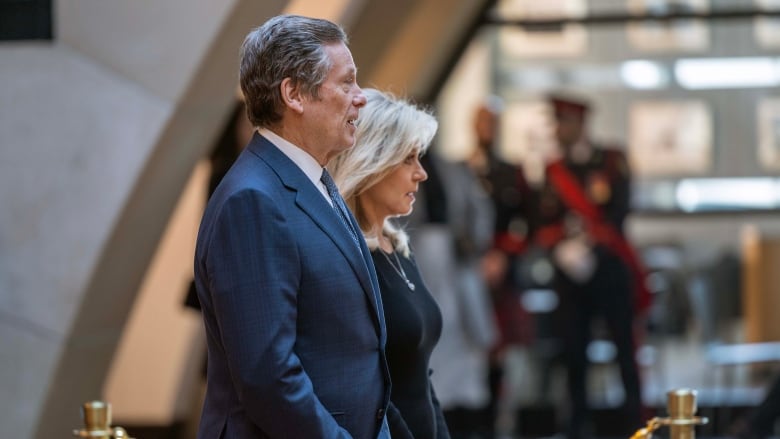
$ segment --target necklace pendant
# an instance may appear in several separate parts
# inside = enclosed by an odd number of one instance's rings
[[[414,283],[407,277],[400,260],[394,250],[392,254],[398,265],[397,267],[393,262],[390,257],[387,253],[380,249],[380,251],[384,256],[387,260],[390,265],[393,269],[401,278],[406,284],[409,289],[413,292],[416,287]]]

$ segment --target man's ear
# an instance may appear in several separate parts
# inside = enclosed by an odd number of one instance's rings
[[[281,97],[287,107],[292,111],[299,114],[303,113],[303,100],[300,92],[300,88],[294,84],[291,78],[288,77],[283,79],[280,85]]]

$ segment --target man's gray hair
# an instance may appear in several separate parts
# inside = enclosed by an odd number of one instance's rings
[[[269,127],[281,120],[284,103],[281,96],[280,85],[285,78],[290,78],[295,86],[299,86],[304,96],[318,97],[319,88],[326,78],[333,63],[322,46],[348,42],[347,35],[340,26],[327,20],[293,15],[280,15],[270,19],[247,35],[241,47],[240,57],[239,81],[247,106],[247,116],[255,127]]]

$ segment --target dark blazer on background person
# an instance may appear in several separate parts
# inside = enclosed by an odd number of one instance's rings
[[[210,198],[198,236],[195,269],[197,288],[204,316],[209,349],[208,380],[219,384],[209,387],[204,405],[201,433],[206,437],[374,438],[386,434],[385,411],[389,403],[390,381],[384,350],[387,331],[374,266],[365,243],[360,239],[361,254],[330,204],[299,167],[267,139],[257,133]]]

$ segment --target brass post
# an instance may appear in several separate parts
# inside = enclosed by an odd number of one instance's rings
[[[98,439],[114,439],[125,438],[130,439],[125,430],[121,427],[111,427],[111,404],[100,401],[90,401],[82,405],[81,412],[83,422],[85,428],[73,430],[73,436],[85,438]]]
[[[683,388],[667,392],[667,408],[670,419],[670,439],[695,439],[694,423],[689,421],[694,421],[694,416],[697,410],[696,395],[696,390]]]
[[[630,439],[652,439],[653,432],[662,426],[666,425],[670,427],[670,439],[695,439],[695,435],[694,426],[708,423],[708,418],[695,416],[697,410],[696,397],[696,391],[691,389],[684,388],[667,392],[667,410],[669,417],[663,418],[657,417],[650,419],[647,423],[646,427],[639,429]]]

